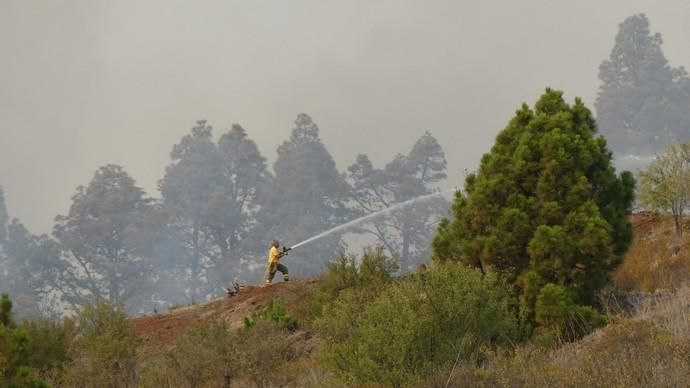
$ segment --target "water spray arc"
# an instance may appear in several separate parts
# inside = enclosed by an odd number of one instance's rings
[[[348,228],[363,222],[394,210],[403,208],[408,205],[434,197],[444,195],[458,190],[454,188],[425,195],[395,204],[387,208],[361,217],[332,228],[319,234],[309,238],[292,246],[290,249],[294,249],[314,241],[331,234]]]

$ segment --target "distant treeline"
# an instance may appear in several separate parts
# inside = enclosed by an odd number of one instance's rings
[[[77,187],[68,214],[56,216],[52,235],[33,236],[18,219],[10,219],[0,190],[0,290],[10,293],[20,314],[59,313],[75,309],[97,297],[113,302],[123,301],[131,313],[150,312],[180,302],[201,301],[218,294],[233,281],[254,282],[262,276],[270,240],[278,239],[289,246],[346,221],[383,209],[393,204],[433,192],[435,186],[446,178],[446,158],[440,145],[430,133],[424,133],[406,155],[399,154],[383,168],[375,168],[366,155],[359,155],[354,163],[343,172],[338,171],[331,155],[319,137],[319,128],[307,114],[299,114],[289,139],[279,145],[272,173],[268,170],[266,160],[242,126],[235,125],[216,139],[211,126],[201,119],[172,149],[170,163],[159,183],[160,199],[154,199],[142,190],[121,166],[109,164],[99,168],[88,185]],[[402,263],[403,271],[429,257],[430,244],[437,222],[448,213],[449,202],[439,197],[370,220],[349,232],[371,236]],[[341,235],[335,234],[292,253],[286,261],[292,273],[298,276],[310,276],[321,272],[329,260],[346,247]]]

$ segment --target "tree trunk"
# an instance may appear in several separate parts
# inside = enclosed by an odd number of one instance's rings
[[[196,300],[197,294],[198,281],[199,273],[200,255],[199,238],[199,230],[198,225],[195,221],[193,228],[192,245],[193,243],[193,257],[191,265],[191,291],[190,295],[193,300]]]
[[[408,210],[404,210],[405,213],[403,219],[402,242],[401,269],[405,270],[409,269],[410,253],[410,237],[409,222],[408,222],[410,215]]]

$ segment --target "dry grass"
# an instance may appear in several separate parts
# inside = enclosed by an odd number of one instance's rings
[[[678,338],[647,321],[628,319],[610,326],[598,332],[595,338],[572,344],[554,353],[530,344],[518,348],[510,353],[493,355],[481,369],[466,365],[454,375],[450,386],[504,387],[686,387],[690,377],[690,342]]]
[[[631,247],[622,264],[613,275],[614,280],[625,292],[638,291],[653,292],[659,290],[676,289],[690,280],[690,234],[685,233],[681,246],[680,252],[676,255],[672,255],[672,248],[675,238],[675,233],[670,219],[666,217],[654,216],[638,217],[632,220],[635,227],[635,237]]]
[[[478,368],[468,365],[463,366],[454,376],[451,386],[502,387],[671,387],[687,387],[690,380],[690,286],[685,286],[672,291],[649,294],[647,298],[639,298],[639,303],[633,307],[635,313],[629,318],[616,317],[615,322],[574,343],[567,344],[558,349],[551,351],[528,344],[509,351],[493,354],[482,367]]]
[[[686,285],[673,292],[666,293],[655,299],[644,301],[637,306],[636,319],[645,320],[653,323],[660,328],[670,333],[676,337],[682,339],[690,340],[690,286]]]

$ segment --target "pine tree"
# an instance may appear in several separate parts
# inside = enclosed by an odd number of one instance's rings
[[[277,239],[286,245],[292,245],[335,226],[344,220],[347,214],[343,201],[346,195],[346,186],[336,167],[334,160],[320,139],[318,127],[307,114],[299,114],[289,140],[282,143],[278,148],[274,169],[275,175],[263,198],[263,208],[259,216],[259,221],[264,229],[264,253],[268,250],[271,240]],[[340,236],[332,235],[317,241],[302,249],[291,252],[285,262],[289,269],[299,275],[309,275],[319,273],[327,262],[334,257],[340,245]]]
[[[601,64],[599,70],[599,77],[602,83],[596,101],[597,120],[601,131],[608,139],[611,147],[617,154],[638,154],[651,155],[663,151],[667,145],[679,139],[687,139],[690,135],[690,114],[688,110],[690,103],[690,80],[683,68],[672,68],[663,54],[661,46],[663,42],[661,35],[651,33],[648,18],[643,14],[629,16],[620,26],[610,58]]]
[[[172,161],[160,183],[160,188],[163,199],[162,207],[171,233],[179,244],[181,259],[175,261],[173,278],[180,284],[188,284],[190,299],[203,299],[217,291],[236,277],[245,276],[246,264],[251,258],[252,250],[260,239],[253,230],[256,226],[255,215],[258,211],[260,194],[266,183],[266,164],[256,145],[241,126],[235,125],[215,143],[212,128],[202,120],[173,148],[171,155]]]
[[[375,169],[366,155],[359,155],[354,164],[350,166],[345,176],[350,187],[351,206],[358,215],[367,215],[399,203],[434,192],[434,185],[446,178],[445,172],[447,163],[444,152],[439,143],[430,133],[426,132],[415,143],[411,151],[406,155],[398,155],[382,169]],[[441,197],[435,197],[374,218],[370,222],[360,225],[359,233],[373,236],[384,245],[389,254],[398,259],[404,272],[410,270],[430,256],[430,246],[436,225],[440,219],[448,213],[449,203]]]
[[[138,292],[146,287],[151,279],[152,271],[148,258],[134,242],[138,240],[143,220],[151,206],[151,201],[122,167],[114,165],[106,165],[97,170],[88,186],[78,188],[67,215],[56,217],[53,234],[59,243],[62,254],[58,265],[60,282],[57,286],[63,294],[64,300],[75,308],[96,297],[108,300],[112,302],[125,301],[132,307],[136,307],[135,302],[144,292]]]
[[[32,368],[34,354],[30,351],[31,339],[26,331],[23,327],[18,327],[13,318],[12,310],[13,306],[12,302],[7,294],[4,293],[0,295],[0,386],[11,388],[27,387],[34,388],[47,388],[48,384],[39,378],[37,376],[36,370]]]
[[[451,260],[462,262],[486,272],[497,272],[520,294],[524,316],[534,321],[534,308],[542,288],[550,283],[565,288],[576,304],[594,304],[596,292],[608,282],[608,273],[619,264],[631,241],[632,233],[626,214],[632,203],[634,180],[628,171],[617,177],[611,162],[611,154],[603,137],[595,137],[595,122],[590,112],[578,98],[572,106],[563,101],[561,92],[548,89],[532,110],[524,104],[505,129],[500,132],[491,151],[483,156],[478,173],[467,176],[464,193],[458,193],[453,208],[453,218],[442,222],[434,241],[434,256],[437,261]]]
[[[0,186],[0,292],[11,292],[14,300],[13,308],[15,315],[21,318],[34,317],[42,313],[56,314],[56,309],[51,309],[51,299],[56,297],[54,285],[57,277],[56,268],[59,250],[56,243],[46,235],[37,236],[30,233],[28,229],[16,218],[11,220],[5,207],[3,194]]]
[[[199,120],[189,134],[184,136],[179,143],[175,145],[170,155],[173,162],[166,168],[165,176],[159,184],[163,202],[163,210],[169,218],[168,222],[176,237],[181,243],[182,259],[176,262],[181,266],[174,271],[180,274],[190,273],[188,279],[177,278],[177,285],[188,285],[190,299],[204,299],[207,292],[207,285],[203,284],[207,269],[211,266],[212,241],[205,235],[205,216],[210,213],[207,209],[210,198],[218,191],[220,172],[220,160],[212,136],[212,127],[206,124],[206,120]]]
[[[6,241],[7,233],[7,226],[9,221],[9,217],[7,211],[4,193],[2,186],[0,186],[0,246]]]

